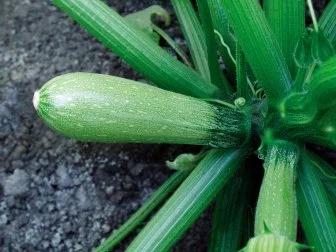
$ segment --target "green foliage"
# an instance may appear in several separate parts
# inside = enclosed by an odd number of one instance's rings
[[[230,24],[239,42],[254,73],[267,94],[270,106],[275,106],[283,96],[289,92],[292,86],[292,82],[288,68],[275,37],[259,4],[256,0],[221,0],[222,5],[223,5]]]
[[[299,0],[295,1],[289,0],[264,0],[264,8],[266,17],[275,35],[290,71],[293,78],[295,77],[297,69],[293,56],[294,51],[299,39],[304,32],[305,28],[305,0]]]
[[[336,29],[336,1],[332,0],[318,21],[311,0],[306,0],[314,23],[312,28],[304,26],[305,1],[265,0],[263,9],[258,0],[197,0],[195,7],[190,0],[171,0],[188,46],[192,61],[164,30],[154,23],[153,16],[161,17],[167,26],[170,22],[170,14],[161,7],[155,6],[124,17],[99,0],[53,0],[54,3],[110,49],[158,87],[116,77],[89,73],[74,73],[54,78],[34,94],[34,105],[41,118],[52,128],[68,137],[84,141],[191,144],[204,146],[199,154],[185,153],[178,156],[173,162],[167,161],[167,166],[178,171],[157,190],[150,199],[117,231],[98,247],[96,251],[109,251],[145,220],[160,203],[166,201],[129,246],[127,251],[168,251],[212,202],[216,202],[209,250],[214,251],[261,251],[296,251],[309,247],[296,243],[297,219],[301,220],[307,241],[319,251],[335,251],[336,223],[336,198],[335,169],[304,149],[306,143],[310,142],[336,149],[336,57],[335,53]],[[249,178],[258,170],[245,159],[255,152],[264,161],[264,174],[261,185]],[[161,36],[176,53],[176,58],[165,51],[158,42]],[[255,218],[254,238],[250,236],[248,215]],[[258,199],[253,198],[259,193]]]
[[[221,3],[221,0],[207,0],[208,3],[213,24],[214,30],[218,32],[221,36],[223,40],[232,53],[236,51],[236,42],[234,37],[230,30],[228,19],[224,13],[224,7]],[[236,70],[235,64],[230,55],[227,49],[222,46],[221,40],[218,37],[216,40],[218,48],[226,69],[227,70],[226,74],[230,80],[235,80],[235,68]]]
[[[194,168],[197,164],[199,160],[203,157],[203,153],[196,155],[189,153],[183,153],[176,157],[174,161],[166,161],[166,166],[171,169],[178,170],[190,170]]]
[[[210,72],[209,65],[207,59],[207,51],[205,39],[205,34],[204,34],[196,13],[190,1],[188,0],[171,0],[174,9],[177,16],[187,43],[196,69],[199,73],[205,80],[210,81]]]
[[[209,251],[213,252],[228,251],[238,251],[241,243],[247,241],[243,241],[243,231],[246,226],[246,220],[248,208],[248,201],[250,182],[250,178],[246,169],[246,166],[239,173],[228,182],[220,192],[216,198],[215,205],[215,209],[213,214],[211,235],[209,247]]]
[[[225,151],[221,150],[211,150],[192,172],[189,176],[169,199],[166,203],[140,233],[128,248],[127,251],[168,251],[179,238],[194,222],[211,202],[219,191],[237,171],[246,157],[246,149],[238,149]]]
[[[136,70],[143,74],[157,85],[166,89],[202,98],[215,96],[218,90],[215,86],[205,81],[201,78],[192,70],[176,60],[161,48],[141,30],[135,27],[113,10],[100,1],[82,0],[84,1],[70,0],[53,0],[53,3],[66,11],[72,18],[80,23],[93,35],[122,58]]]
[[[141,11],[127,15],[125,18],[126,19],[135,26],[139,28],[144,32],[152,39],[157,43],[159,43],[160,36],[159,38],[159,36],[154,30],[153,18],[157,16],[161,17],[164,21],[165,22],[165,26],[169,26],[171,22],[171,19],[169,14],[166,10],[159,6],[152,6],[142,11]]]
[[[312,34],[312,40],[311,45],[312,55],[315,61],[320,65],[321,65],[335,54],[333,48],[325,36],[323,32],[319,31],[314,31]]]
[[[336,251],[336,241],[334,238],[336,235],[336,216],[328,199],[328,196],[319,178],[316,167],[316,158],[311,158],[305,152],[302,156],[301,165],[298,176],[298,184],[297,188],[298,196],[298,205],[300,220],[309,243],[318,251]],[[317,163],[321,163],[318,160]]]
[[[336,2],[335,0],[331,0],[329,4],[322,15],[319,21],[319,25],[326,35],[328,39],[335,49],[336,45],[336,14],[335,16],[336,8]]]

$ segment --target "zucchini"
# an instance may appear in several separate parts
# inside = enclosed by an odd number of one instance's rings
[[[298,252],[302,249],[306,249],[310,248],[310,247],[291,241],[288,237],[280,235],[276,233],[273,233],[269,230],[262,234],[250,239],[246,247],[239,251],[242,252]]]
[[[299,152],[296,145],[281,140],[277,140],[270,143],[267,147],[264,165],[264,176],[259,195],[256,209],[255,224],[255,235],[257,236],[266,233],[265,224],[273,232],[285,236],[295,242],[297,231],[297,209],[295,185],[296,172],[296,168],[299,157]]]
[[[245,113],[231,108],[209,104],[205,101],[164,90],[145,84],[121,78],[106,75],[87,73],[71,73],[54,78],[45,84],[34,96],[34,105],[39,115],[46,123],[50,127],[64,135],[74,139],[85,141],[120,143],[167,143],[207,145],[224,148],[242,145],[247,139],[250,129],[250,123]]]

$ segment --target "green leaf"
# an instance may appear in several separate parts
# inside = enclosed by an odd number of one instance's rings
[[[312,122],[316,115],[318,110],[315,106],[308,106],[307,93],[297,92],[292,92],[284,99],[279,107],[280,116],[284,122],[288,125],[296,125],[294,124],[301,125],[308,124]]]
[[[294,52],[294,57],[296,65],[300,68],[308,68],[314,63],[314,59],[312,56],[312,51],[311,47],[312,41],[312,37],[311,33],[308,31],[303,35],[301,36],[296,45]]]
[[[183,153],[177,156],[174,161],[166,161],[166,166],[171,169],[178,170],[190,170],[194,168],[203,156],[205,154],[202,152],[198,154],[184,153]]]
[[[143,206],[139,209],[121,226],[106,239],[100,246],[95,249],[96,252],[106,252],[110,251],[117,245],[126,237],[149,216],[152,211],[159,205],[180,185],[184,179],[188,176],[189,172],[185,171],[179,171],[175,173],[159,187],[149,199],[149,200],[145,202]]]
[[[307,92],[307,103],[308,101],[321,110],[329,108],[336,106],[336,98],[335,100],[336,94],[336,55],[323,64],[323,66],[316,70],[313,74],[310,81],[306,86]]]
[[[311,164],[315,167],[314,168],[318,173],[323,184],[331,204],[332,204],[335,213],[336,215],[336,180],[335,182],[336,175],[336,171],[335,167],[333,167],[325,161],[313,153],[307,151],[307,155],[309,156]]]
[[[304,91],[304,87],[307,81],[308,81],[307,77],[309,77],[309,76],[315,68],[316,64],[316,62],[312,55],[312,36],[310,30],[307,30],[305,34],[300,38],[295,48],[294,53],[294,59],[296,66],[297,64],[298,70],[295,79],[295,85],[294,83],[295,89],[296,91],[300,92]]]
[[[335,148],[336,144],[336,98],[336,55],[323,64],[321,67],[315,70],[309,82],[305,86],[306,91],[303,93],[293,93],[286,97],[280,107],[280,112],[282,119],[288,126],[290,124],[299,127],[291,132],[298,134],[301,139]]]
[[[54,78],[44,85],[34,96],[34,105],[41,118],[52,128],[66,136],[79,140],[88,141],[118,143],[126,142],[141,143],[163,143],[198,144],[225,148],[232,147],[235,143],[239,146],[248,140],[250,132],[250,121],[247,114],[227,107],[216,106],[195,98],[164,90],[145,84],[113,76],[88,73],[71,73]],[[239,128],[244,123],[244,129]]]
[[[316,251],[336,251],[336,217],[329,202],[328,197],[320,180],[316,168],[308,156],[304,154],[301,159],[301,166],[298,170],[298,181],[297,186],[298,202],[299,218],[302,224],[306,238],[307,238],[310,245],[314,247]]]
[[[179,45],[171,38],[169,36],[166,32],[159,27],[155,25],[152,25],[154,31],[164,39],[169,45],[181,58],[185,64],[191,68],[193,68],[193,64],[190,62],[189,58]]]
[[[215,35],[210,12],[207,1],[203,0],[196,0],[197,5],[198,7],[198,11],[200,15],[201,23],[203,30],[204,34],[206,34],[205,39],[207,50],[207,54],[211,80],[216,86],[224,90],[228,96],[232,91],[231,87],[228,81],[221,71],[219,64],[217,51]]]
[[[205,38],[201,25],[190,1],[191,0],[170,0],[173,6],[181,27],[185,38],[189,48],[193,62],[197,70],[206,81],[211,81],[210,76],[210,72],[208,63],[207,58],[208,58],[207,53]]]
[[[319,26],[323,31],[325,34],[327,38],[333,46],[335,49],[336,47],[336,0],[331,0],[327,7],[324,11],[319,21]]]
[[[259,195],[256,212],[255,221],[255,236],[265,233],[264,224],[268,226],[272,232],[285,236],[294,242],[296,240],[297,222],[297,215],[296,200],[295,185],[296,167],[299,156],[297,147],[291,143],[278,141],[273,143],[268,146],[264,165],[265,173]]]
[[[169,26],[171,21],[169,13],[164,9],[160,6],[154,5],[141,11],[127,15],[125,18],[130,22],[136,27],[137,27],[143,31],[153,40],[158,44],[160,40],[160,36],[164,39],[181,58],[185,64],[192,68],[193,67],[189,60],[187,56],[176,42],[168,36],[168,34],[161,29],[161,28],[154,24],[152,19],[156,16],[163,18],[165,22],[165,26]]]
[[[316,116],[310,123],[302,124],[298,123],[293,125],[282,123],[278,124],[276,130],[278,136],[282,138],[290,139],[298,141],[314,143],[316,144],[325,146],[334,149],[336,148],[336,133],[335,129],[336,113],[336,107],[325,113],[320,116]],[[307,118],[301,117],[305,120]],[[299,120],[299,117],[295,118]],[[290,118],[293,119],[294,117]]]
[[[251,205],[249,205],[247,206],[248,210],[247,215],[246,215],[244,220],[245,226],[243,235],[242,239],[241,248],[242,246],[242,245],[247,243],[254,235],[254,210],[253,210]],[[253,184],[252,186],[252,188],[254,188]],[[252,184],[254,183],[250,183]]]
[[[250,100],[252,96],[250,91],[249,89],[247,71],[247,66],[246,59],[244,53],[241,48],[240,45],[237,45],[236,48],[237,49],[236,54],[236,67],[237,87],[237,96],[240,97]]]
[[[224,7],[221,3],[221,0],[207,0],[208,3],[213,24],[214,29],[219,33],[232,53],[236,51],[236,41],[229,28],[229,24],[227,18],[225,14]],[[228,52],[227,48],[224,48],[219,38],[217,38],[217,47],[218,47],[226,69],[226,75],[229,76],[232,82],[235,78],[235,64]]]
[[[212,220],[212,226],[210,243],[209,247],[209,251],[214,252],[220,252],[224,251],[229,252],[234,252],[239,250],[242,239],[244,230],[246,227],[245,219],[246,221],[248,202],[249,177],[247,172],[240,172],[237,176],[233,177],[228,183],[220,192],[216,198],[216,205]]]
[[[116,12],[100,1],[96,0],[84,0],[80,1],[74,0],[54,0],[52,2],[68,14],[99,40],[134,68],[162,88],[198,97],[207,98],[215,96],[218,91],[217,87],[205,81],[194,71],[176,60],[156,44],[143,32],[133,26]]]
[[[333,107],[323,114],[320,118],[316,120],[316,123],[321,130],[324,131],[327,136],[327,137],[332,138],[332,140],[336,146],[336,107]]]
[[[305,0],[265,0],[263,4],[266,17],[276,37],[286,61],[292,76],[294,78],[296,74],[297,69],[296,65],[294,61],[293,55],[296,45],[301,37],[305,31]]]
[[[196,220],[211,202],[219,191],[237,171],[246,157],[246,150],[230,150],[226,151],[216,150],[211,150],[208,154],[198,165],[159,211],[140,233],[127,249],[127,251],[140,251],[144,252],[151,251],[166,251],[170,249],[181,236]]]
[[[141,30],[148,35],[148,37],[152,39],[158,44],[160,38],[158,34],[154,32],[153,27],[153,23],[152,19],[156,16],[162,17],[164,21],[166,26],[170,26],[171,19],[169,13],[164,9],[160,6],[156,5],[153,5],[143,10],[133,13],[129,14],[124,18],[127,20],[133,25]]]
[[[314,108],[318,110],[316,114],[312,123],[315,133],[310,135],[309,134],[305,136],[308,140],[313,142],[327,146],[332,148],[336,148],[336,98],[335,100],[336,92],[336,55],[323,64],[322,67],[318,68],[313,74],[310,82],[306,86],[307,91],[305,104],[306,108]]]
[[[321,30],[317,31],[313,31],[312,36],[312,45],[311,43],[312,49],[312,55],[317,63],[321,65],[323,63],[329,59],[334,55],[334,51],[333,48]]]
[[[277,106],[281,99],[291,90],[292,82],[290,74],[284,58],[275,37],[257,0],[221,0],[222,5],[225,7],[226,15],[241,46],[250,65],[261,85],[264,89],[266,93],[271,106]]]
[[[336,215],[336,184],[335,180],[330,180],[330,179],[328,180],[324,180],[322,181],[324,185],[325,189],[331,204],[335,215]]]

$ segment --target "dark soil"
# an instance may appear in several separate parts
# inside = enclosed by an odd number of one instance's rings
[[[77,142],[58,135],[48,129],[36,115],[31,101],[34,91],[39,88],[48,80],[63,73],[79,71],[103,73],[134,79],[142,78],[81,28],[58,10],[49,1],[37,0],[2,0],[0,11],[0,184],[0,251],[89,251],[100,243],[102,239],[123,223],[152,193],[161,184],[173,173],[163,164],[165,160],[172,159],[179,153],[198,149],[185,146],[157,145],[124,145],[90,144]],[[210,224],[210,214],[208,211],[193,227],[176,246],[175,251],[206,251]],[[169,1],[159,0],[109,0],[109,4],[123,15],[156,4],[161,4],[172,12]],[[168,32],[183,45],[180,31],[175,20]],[[119,250],[125,248],[125,242]]]
[[[165,160],[172,159],[181,152],[196,149],[183,146],[157,145],[134,145],[89,144],[73,141],[59,135],[48,129],[36,115],[31,101],[34,91],[39,88],[48,80],[61,73],[80,71],[101,73],[136,79],[142,78],[82,29],[47,1],[35,0],[7,0],[2,2],[0,17],[0,134],[0,251],[89,251],[121,224],[150,196],[155,189],[167,179],[172,172],[164,165]],[[184,251],[204,251],[207,243],[208,223],[204,217],[180,243],[177,250]],[[171,10],[166,1],[124,1],[114,0],[109,2],[115,9],[124,14],[148,7],[152,4],[160,4]],[[175,25],[168,30],[179,40],[180,32]]]

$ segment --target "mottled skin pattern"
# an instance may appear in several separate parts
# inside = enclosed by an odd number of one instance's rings
[[[213,134],[219,135],[230,135],[226,126],[232,124],[232,128],[239,133],[231,135],[230,144],[241,140],[234,139],[234,135],[240,135],[240,128],[235,122],[234,118],[230,119],[233,113],[240,114],[232,109],[215,106],[200,100],[133,81],[121,78],[98,74],[82,73],[72,73],[57,77],[46,83],[35,95],[35,103],[38,114],[50,127],[67,136],[79,140],[101,142],[125,142],[170,143],[185,144],[218,145],[224,146],[228,143],[219,144],[222,140],[213,141]],[[218,115],[227,123],[218,124]],[[225,126],[221,129],[220,125]]]
[[[260,191],[255,220],[255,235],[259,235],[265,233],[265,223],[270,230],[287,237],[291,240],[296,240],[297,228],[296,224],[297,216],[297,207],[295,189],[295,171],[298,160],[298,150],[295,145],[280,144],[268,147],[264,165],[265,169],[265,177],[268,179],[263,181]],[[287,156],[286,161],[278,157],[282,156]],[[276,188],[280,188],[279,184],[285,185],[279,190]],[[295,225],[291,225],[291,223],[295,223]]]

